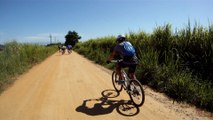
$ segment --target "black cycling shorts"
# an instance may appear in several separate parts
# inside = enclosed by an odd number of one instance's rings
[[[119,62],[118,65],[118,67],[123,68],[129,67],[128,68],[128,73],[135,73],[136,68],[137,64],[128,64],[123,62]]]

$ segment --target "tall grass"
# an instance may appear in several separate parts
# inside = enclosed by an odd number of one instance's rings
[[[1,50],[0,57],[0,92],[9,84],[13,81],[15,76],[22,73],[28,69],[33,65],[40,62],[46,58],[48,56],[54,53],[57,49],[56,49],[53,47],[47,47],[38,45],[26,44],[20,44],[14,41],[15,42],[6,43],[4,48],[2,52]]]
[[[158,91],[163,92],[175,100],[185,102],[196,105],[198,107],[205,109],[209,111],[213,111],[213,68],[213,24],[208,27],[204,27],[196,24],[191,28],[190,22],[186,28],[178,30],[174,33],[170,24],[167,24],[163,26],[157,27],[153,30],[153,33],[149,34],[142,31],[137,33],[131,32],[125,35],[131,43],[136,47],[137,54],[139,59],[139,63],[136,71],[137,77],[142,83],[147,84]],[[90,59],[98,63],[106,66],[112,69],[113,65],[106,65],[105,61],[108,55],[109,55],[110,47],[114,46],[115,42],[115,36],[109,36],[111,37],[106,37],[94,39],[78,44],[75,49],[79,53],[83,54]]]
[[[94,40],[95,39],[92,39],[83,43],[79,43],[75,46],[75,50],[79,53],[82,54],[88,58],[91,59],[97,63],[101,64],[105,63],[105,62],[107,58],[109,53],[110,53],[110,49],[114,46],[115,42],[115,41],[112,40],[116,38],[111,36],[110,36],[108,37],[98,38]]]

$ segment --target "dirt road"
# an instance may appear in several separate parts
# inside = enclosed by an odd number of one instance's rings
[[[110,71],[91,62],[74,52],[69,55],[67,53],[63,56],[57,52],[40,64],[37,65],[24,74],[17,78],[16,82],[4,92],[0,96],[0,120],[92,120],[157,120],[196,120],[198,119],[207,120],[211,119],[208,114],[202,112],[194,109],[189,106],[176,104],[169,100],[161,94],[154,92],[148,88],[145,90],[146,94],[146,99],[144,105],[139,108],[132,106],[126,93],[123,90],[120,95],[117,95],[113,88],[111,81],[111,71]]]

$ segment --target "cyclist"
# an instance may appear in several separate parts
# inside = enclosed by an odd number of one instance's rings
[[[72,45],[67,45],[67,49],[69,53],[71,53],[72,47]]]
[[[60,53],[61,51],[62,45],[60,44],[58,44],[58,49]]]
[[[116,40],[116,44],[117,42],[116,46],[113,49],[109,57],[108,58],[107,63],[110,63],[111,60],[116,58],[116,56],[118,56],[124,60],[120,62],[116,65],[116,71],[119,75],[119,82],[121,85],[124,81],[124,79],[122,75],[121,74],[121,69],[127,67],[128,67],[128,74],[131,80],[132,79],[136,79],[135,72],[137,64],[138,64],[137,59],[137,58],[134,47],[132,45],[126,38],[126,37],[122,35],[118,35],[117,39]]]
[[[62,52],[62,54],[64,54],[66,49],[66,46],[64,44],[61,48]]]

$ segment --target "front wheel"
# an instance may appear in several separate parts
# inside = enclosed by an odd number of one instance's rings
[[[112,76],[112,80],[113,86],[117,92],[120,92],[122,90],[123,86],[118,84],[119,79],[119,75],[114,71],[113,70]]]
[[[145,94],[141,84],[138,80],[130,80],[129,88],[129,92],[128,93],[130,97],[130,98],[134,105],[140,107],[138,106],[142,106],[145,100]]]

